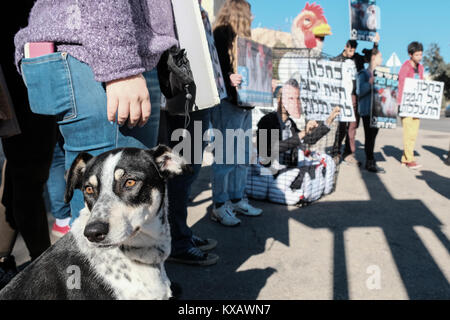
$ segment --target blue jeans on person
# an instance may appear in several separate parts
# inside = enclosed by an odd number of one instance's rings
[[[221,104],[212,110],[211,117],[212,127],[220,131],[223,137],[223,158],[222,164],[216,162],[216,156],[212,168],[213,174],[212,179],[213,203],[224,203],[229,200],[237,199],[241,199],[245,196],[245,191],[249,161],[251,142],[246,139],[244,149],[238,149],[238,139],[234,136],[234,148],[229,150],[227,149],[226,129],[241,129],[245,132],[252,128],[252,120],[251,116],[252,110],[241,108],[233,104],[226,100],[222,100]],[[233,156],[233,163],[227,163],[227,154],[229,158],[231,152]],[[244,162],[239,161],[242,156],[244,157]],[[214,155],[217,156],[217,151]]]
[[[150,95],[152,108],[151,117],[145,126],[129,129],[126,125],[121,127],[116,122],[110,123],[107,118],[106,108],[107,104],[106,93],[104,84],[96,81],[91,68],[86,64],[65,53],[59,52],[35,58],[23,59],[21,65],[23,77],[28,89],[28,94],[32,111],[41,114],[57,115],[60,131],[64,139],[65,161],[65,170],[69,169],[76,156],[82,152],[87,152],[95,156],[107,151],[121,147],[151,148],[156,146],[158,136],[161,95],[156,69],[143,74],[146,80]],[[71,222],[79,216],[79,211],[85,206],[81,190],[76,190],[70,204],[72,216]]]
[[[52,162],[50,168],[49,177],[46,184],[49,198],[50,210],[53,216],[57,219],[65,219],[71,217],[70,205],[64,202],[64,194],[66,185],[65,176],[65,154],[63,146],[65,141],[59,133],[54,150]]]
[[[187,207],[192,183],[196,180],[201,168],[202,154],[195,158],[194,154],[196,147],[200,152],[199,143],[201,146],[201,154],[208,143],[202,140],[204,133],[209,129],[210,121],[210,108],[190,113],[190,120],[187,129],[191,137],[190,150],[191,148],[191,159],[188,159],[192,165],[193,173],[188,173],[169,179],[168,184],[169,221],[171,229],[172,245],[171,254],[175,255],[180,253],[185,252],[194,246],[192,239],[192,231],[187,225]],[[169,140],[173,132],[177,129],[183,129],[185,125],[185,116],[173,116],[165,112],[164,115],[166,117]],[[194,136],[194,122],[201,122],[201,136]],[[167,141],[168,145],[172,148],[179,143],[179,141]],[[201,163],[194,163],[196,159]]]

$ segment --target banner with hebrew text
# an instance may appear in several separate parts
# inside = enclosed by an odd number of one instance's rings
[[[328,117],[335,106],[341,107],[341,114],[339,118],[340,122],[350,122],[355,121],[355,117],[352,99],[353,83],[352,76],[354,72],[348,63],[318,59],[303,58],[298,60],[298,71],[299,79],[295,79],[300,83],[300,95],[303,112],[308,120],[325,121]]]
[[[401,117],[409,117],[431,119],[439,120],[444,88],[444,83],[442,82],[422,80],[410,78],[406,78],[405,81],[399,115]]]
[[[396,128],[397,120],[397,112],[398,106],[397,102],[398,86],[398,75],[390,72],[389,68],[377,68],[374,72],[374,81],[372,93],[373,95],[371,111],[371,127],[378,128]]]

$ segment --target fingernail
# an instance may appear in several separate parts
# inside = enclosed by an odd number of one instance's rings
[[[110,121],[108,122],[112,125],[114,125],[114,121]]]

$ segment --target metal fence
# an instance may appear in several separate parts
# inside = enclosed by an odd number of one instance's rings
[[[282,79],[290,76],[290,70],[287,70],[300,59],[310,59],[317,60],[317,59],[330,60],[333,58],[329,55],[308,49],[288,48],[273,48],[273,79],[278,82],[274,94],[273,101],[273,105],[271,108],[255,106],[252,116],[253,128],[256,129],[259,121],[262,117],[269,113],[277,110],[277,94],[286,79]],[[336,154],[336,148],[334,147],[338,132],[339,125],[339,121],[333,121],[330,132],[320,139],[316,144],[308,146],[309,151],[317,151],[323,154],[328,154],[332,159]],[[302,110],[302,115],[301,119],[293,119],[300,130],[303,130],[307,121],[304,114],[304,110]],[[333,192],[336,185],[339,171],[339,163],[337,163],[333,179],[334,181]],[[298,206],[305,203],[299,202]]]
[[[276,96],[283,83],[280,79],[279,75],[287,72],[282,68],[286,66],[280,66],[280,62],[282,58],[292,60],[293,63],[300,57],[307,59],[322,59],[329,60],[333,57],[324,53],[318,54],[309,49],[287,48],[273,48],[273,79],[278,81],[278,85],[274,92],[273,107],[271,108],[257,106],[253,111],[252,120],[253,124],[253,128],[256,128],[258,122],[263,116],[271,112],[276,111],[277,107],[277,100]],[[320,140],[317,144],[310,146],[311,150],[321,151],[331,155],[334,151],[332,150],[339,122],[335,121],[332,125],[329,133]],[[300,130],[304,129],[306,120],[303,116],[300,120],[293,119],[296,123]],[[289,54],[291,54],[291,58],[289,58]],[[301,113],[304,115],[304,112]]]

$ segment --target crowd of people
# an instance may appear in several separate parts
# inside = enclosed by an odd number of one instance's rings
[[[365,140],[364,145],[366,159],[365,168],[371,172],[384,172],[384,169],[376,165],[374,153],[375,142],[379,129],[371,126],[371,109],[374,102],[374,97],[373,93],[374,87],[374,72],[376,68],[382,65],[383,61],[382,55],[378,47],[379,35],[377,34],[374,41],[374,46],[372,50],[364,49],[364,55],[356,54],[357,43],[354,39],[348,41],[342,54],[334,59],[341,62],[350,59],[354,61],[357,72],[356,78],[354,82],[354,90],[352,94],[356,121],[347,123],[343,122],[340,123],[334,144],[333,153],[337,161],[343,160],[346,164],[361,166],[361,162],[355,159],[355,153],[356,148],[355,141],[356,130],[361,118],[363,123]],[[410,57],[401,67],[398,77],[398,83],[397,104],[401,105],[402,94],[406,78],[424,79],[424,68],[421,62],[423,54],[423,45],[418,42],[413,42],[408,45],[407,50]],[[419,128],[420,119],[409,117],[402,117],[403,137],[403,153],[401,161],[402,165],[412,169],[417,169],[422,166],[415,161],[414,154],[414,150]],[[341,148],[345,137],[345,146],[343,154]],[[365,64],[369,65],[365,68]]]
[[[193,134],[195,121],[202,124],[202,136],[209,127],[219,130],[227,140],[226,130],[250,130],[252,125],[252,108],[238,106],[237,89],[243,80],[235,68],[234,48],[236,36],[250,38],[253,17],[250,4],[245,0],[227,0],[217,15],[214,25],[210,24],[207,12],[200,7],[211,55],[219,57],[220,67],[215,74],[219,83],[225,83],[226,92],[217,106],[189,113],[190,122],[186,128],[185,116],[170,114],[161,104],[161,92],[156,68],[162,53],[178,44],[170,0],[148,0],[148,6],[135,7],[128,1],[85,1],[63,0],[56,2],[28,0],[13,4],[16,19],[4,27],[4,42],[1,64],[15,113],[21,132],[13,136],[3,135],[2,143],[6,160],[2,182],[5,188],[1,199],[6,211],[0,217],[0,288],[18,272],[12,253],[17,234],[22,234],[32,261],[51,246],[43,190],[47,186],[51,211],[56,219],[51,232],[59,237],[66,234],[84,205],[82,192],[77,189],[69,205],[63,202],[65,185],[64,174],[79,153],[88,152],[95,156],[117,147],[153,148],[160,142],[173,147],[179,142],[168,139],[176,129],[184,129]],[[357,43],[353,40],[348,41],[342,54],[336,57],[337,61],[354,60],[357,71],[354,83],[353,100],[356,122],[340,122],[332,153],[337,164],[342,160],[353,165],[360,165],[355,156],[355,134],[361,117],[364,125],[366,162],[364,167],[371,172],[379,172],[373,153],[378,129],[370,127],[371,90],[374,77],[373,70],[383,63],[377,40],[373,48],[362,55],[355,53]],[[333,110],[328,120],[323,122],[309,121],[305,130],[299,130],[292,119],[301,114],[300,85],[291,78],[280,91],[277,109],[259,120],[258,129],[279,130],[280,134],[274,142],[270,136],[267,149],[278,148],[281,154],[278,163],[295,167],[298,162],[298,150],[316,142],[329,132],[332,123],[341,111],[338,107]],[[216,248],[217,240],[195,235],[187,223],[190,188],[201,170],[201,164],[190,158],[194,171],[168,180],[168,206],[172,240],[171,261],[195,265],[212,265],[220,258],[209,250]],[[245,148],[245,164],[238,161],[239,150],[227,150],[227,141],[223,141],[223,157],[235,159],[232,163],[214,163],[211,177],[213,202],[211,220],[230,227],[241,224],[238,214],[255,217],[261,215],[263,210],[250,204],[245,193],[250,159],[250,145]],[[399,100],[406,77],[423,78],[422,45],[414,41],[408,48],[411,59],[405,62],[399,74]],[[402,163],[412,169],[420,167],[414,159],[414,148],[419,126],[419,119],[403,118],[404,148]],[[24,46],[33,42],[52,42],[56,52],[30,59],[25,56]],[[317,41],[323,41],[325,35],[316,33]],[[345,151],[340,151],[345,138]],[[196,146],[191,144],[193,157]],[[202,142],[202,151],[207,142]],[[264,164],[270,166],[273,160]]]

